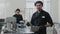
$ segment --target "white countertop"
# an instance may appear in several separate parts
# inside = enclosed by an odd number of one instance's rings
[[[6,33],[4,34],[31,34],[35,33],[31,31],[30,27],[25,26],[27,27],[23,28],[17,28],[17,32],[12,33],[14,32]]]

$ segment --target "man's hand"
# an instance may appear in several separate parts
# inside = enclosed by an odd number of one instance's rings
[[[51,27],[51,23],[50,25],[49,23],[44,26],[46,27]]]

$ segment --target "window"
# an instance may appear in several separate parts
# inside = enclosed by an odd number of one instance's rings
[[[25,17],[29,22],[31,19],[32,14],[36,11],[34,4],[36,1],[42,1],[44,4],[43,9],[48,12],[50,13],[50,0],[26,0],[26,5],[25,12],[25,16],[28,16],[26,17]]]

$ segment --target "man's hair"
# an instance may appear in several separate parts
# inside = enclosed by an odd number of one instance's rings
[[[34,5],[36,6],[37,3],[41,3],[43,7],[43,2],[41,1],[36,1]]]
[[[20,13],[20,9],[16,9],[16,13],[18,10]]]

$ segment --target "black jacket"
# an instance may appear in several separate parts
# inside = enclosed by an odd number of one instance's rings
[[[23,20],[23,19],[22,15],[18,14],[20,15],[15,14],[15,15],[12,16],[16,18],[16,23],[20,23],[19,24],[21,23],[19,21]]]
[[[47,24],[47,22],[51,24],[52,27],[53,23],[53,22],[48,12],[47,12],[43,10],[41,10],[40,13],[36,12],[32,15],[31,22],[32,25],[37,26],[43,26]],[[41,28],[43,29],[39,29],[39,31],[36,31],[35,34],[46,34],[46,27]]]
[[[40,13],[36,12],[34,13],[31,20],[31,24],[35,26],[46,25],[47,23],[47,22],[51,24],[52,27],[53,23],[53,22],[48,12],[47,12],[43,10],[41,10]]]

